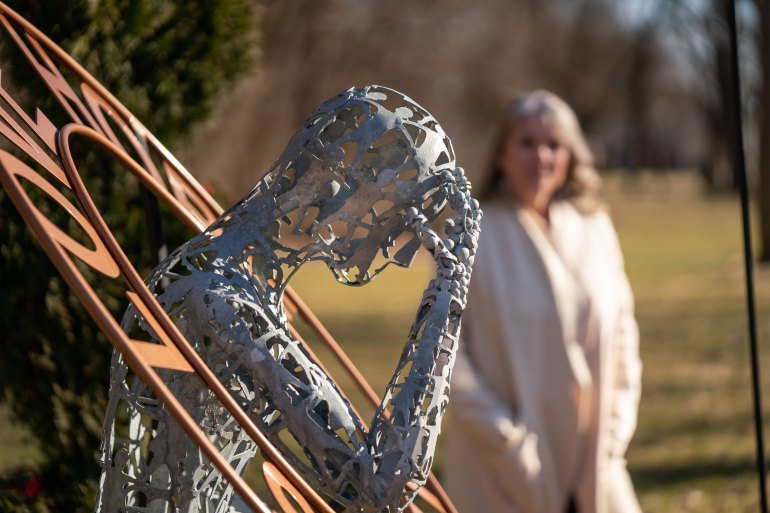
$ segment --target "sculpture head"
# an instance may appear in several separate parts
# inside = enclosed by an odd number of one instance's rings
[[[453,179],[454,154],[450,141],[436,121],[427,111],[402,94],[382,86],[367,86],[347,90],[321,104],[308,118],[271,169],[264,181],[284,214],[283,222],[292,228],[282,230],[282,234],[311,236],[307,250],[326,262],[341,283],[362,284],[370,280],[390,264],[408,266],[419,247],[416,237],[391,256],[390,251],[398,237],[408,230],[405,215],[408,208],[415,207],[431,220],[436,218],[446,203],[446,185]]]

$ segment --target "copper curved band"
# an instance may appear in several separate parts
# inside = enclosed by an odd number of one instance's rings
[[[302,513],[311,513],[314,511],[308,502],[271,462],[264,461],[262,468],[263,474],[270,490],[283,512],[288,513],[297,512],[292,502],[288,500],[288,495],[300,508]]]

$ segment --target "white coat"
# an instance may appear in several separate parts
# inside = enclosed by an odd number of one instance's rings
[[[571,497],[580,513],[638,513],[640,509],[626,468],[625,453],[636,426],[642,366],[638,355],[638,330],[633,314],[633,302],[616,233],[606,212],[583,214],[567,201],[555,201],[549,209],[550,225],[525,208],[497,203],[483,206],[482,229],[463,323],[460,350],[452,378],[449,411],[445,426],[447,434],[444,482],[460,513],[564,513]]]

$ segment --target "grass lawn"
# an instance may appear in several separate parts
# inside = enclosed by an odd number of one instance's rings
[[[704,195],[697,175],[681,174],[644,174],[633,179],[616,174],[606,178],[605,194],[625,252],[627,269],[637,299],[637,313],[642,335],[641,351],[645,369],[639,428],[627,458],[645,512],[734,512],[757,511],[757,485],[753,461],[754,447],[740,229],[739,207],[736,198]],[[378,391],[382,391],[393,369],[423,289],[432,272],[428,258],[419,258],[412,270],[392,269],[366,288],[353,288],[337,285],[325,267],[314,267],[298,275],[292,284],[352,356]],[[23,443],[23,433],[9,425],[7,414],[0,409],[0,474],[18,465],[26,457],[34,458],[37,452]],[[770,334],[770,269],[757,269],[757,287],[763,362],[767,368]],[[335,365],[319,350],[321,358],[335,375]],[[362,406],[360,412],[370,419],[374,409]],[[350,396],[356,404],[365,404],[357,393]],[[765,377],[765,396],[770,395],[769,378]],[[354,388],[342,378],[341,385],[350,392]],[[440,453],[435,468],[441,473]],[[249,477],[256,482],[255,468]]]
[[[754,445],[751,406],[748,344],[739,206],[736,198],[704,196],[696,177],[687,175],[659,176],[645,175],[635,182],[608,180],[607,192],[626,257],[628,273],[635,292],[642,339],[641,351],[645,369],[639,427],[629,454],[629,465],[645,511],[697,511],[732,512],[757,511],[758,486],[754,470]],[[770,311],[770,269],[759,268],[757,274],[760,341],[766,342],[760,349],[766,369]],[[768,392],[768,379],[764,379],[765,397]]]

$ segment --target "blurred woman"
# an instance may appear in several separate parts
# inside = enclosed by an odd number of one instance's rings
[[[547,91],[536,91],[519,97],[507,112],[494,147],[489,176],[479,193],[484,215],[462,331],[461,349],[453,374],[447,437],[446,486],[460,512],[577,513],[634,513],[640,511],[626,467],[625,452],[636,426],[642,368],[638,355],[638,330],[633,314],[633,302],[615,230],[597,195],[601,183],[574,111],[564,101]]]

